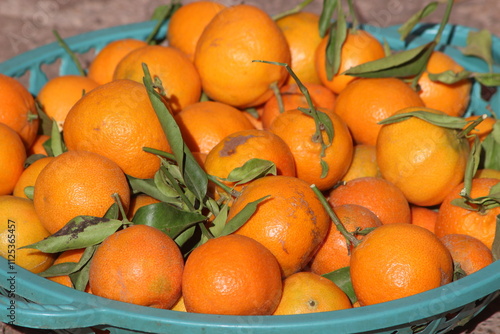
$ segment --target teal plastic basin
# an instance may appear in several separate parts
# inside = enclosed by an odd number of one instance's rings
[[[0,258],[0,320],[5,323],[12,321],[19,326],[57,330],[67,333],[94,333],[94,329],[108,330],[112,333],[201,333],[210,334],[233,333],[336,333],[444,333],[476,315],[500,294],[500,265],[499,261],[471,275],[439,288],[405,298],[375,305],[340,311],[288,316],[223,316],[187,313],[155,309],[114,301],[71,289],[40,277],[16,266],[10,268],[7,260]],[[20,55],[0,64],[0,73],[19,78],[29,72],[29,89],[35,96],[47,79],[42,64],[51,64],[60,58],[59,74],[78,74],[77,69],[62,48],[55,42]],[[111,41],[128,37],[146,39],[156,22],[145,22],[86,33],[65,40],[76,53],[84,53],[94,48],[98,50]],[[462,26],[448,25],[445,30],[439,49],[452,56],[469,71],[487,72],[487,65],[479,59],[463,56],[457,48],[465,45],[467,34],[471,29]],[[397,26],[384,28],[369,26],[363,27],[381,40],[385,39],[393,49],[400,50],[413,47],[430,41],[437,31],[437,25],[420,25],[408,44],[398,39]],[[473,88],[472,100],[466,115],[489,114],[489,109],[500,114],[500,93],[491,89],[488,100],[481,98],[481,87],[476,83]],[[495,36],[494,43],[496,65],[493,70],[500,73],[500,40]],[[159,33],[164,35],[167,28],[166,24]]]

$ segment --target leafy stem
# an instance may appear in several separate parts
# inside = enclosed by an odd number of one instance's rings
[[[53,34],[54,34],[58,43],[66,52],[74,63],[77,68],[78,71],[81,76],[86,76],[86,74],[79,60],[76,56],[76,54],[75,54],[64,40],[57,31],[58,30],[53,30]]]
[[[293,8],[291,9],[278,14],[272,17],[272,19],[276,21],[282,18],[292,14],[295,14],[303,10],[306,6],[310,4],[313,0],[305,0],[303,1]]]

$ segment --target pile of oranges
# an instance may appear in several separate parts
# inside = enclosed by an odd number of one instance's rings
[[[499,184],[500,172],[477,155],[478,147],[500,131],[495,115],[464,117],[471,96],[472,78],[449,84],[432,80],[430,74],[464,70],[449,55],[433,50],[425,69],[417,78],[383,77],[358,77],[343,73],[350,68],[390,57],[384,45],[365,30],[349,28],[341,46],[338,70],[331,74],[325,65],[330,36],[319,32],[320,15],[301,11],[274,19],[256,6],[241,4],[228,7],[212,1],[197,1],[180,7],[171,16],[165,43],[154,44],[132,39],[117,40],[102,48],[86,69],[86,75],[67,75],[51,78],[34,98],[16,79],[0,74],[0,254],[7,259],[12,252],[9,235],[15,235],[15,263],[55,282],[105,298],[146,306],[187,312],[235,315],[266,315],[323,312],[382,303],[442,286],[487,266],[495,260],[496,217],[500,214]],[[42,121],[52,122],[51,131],[42,131]]]

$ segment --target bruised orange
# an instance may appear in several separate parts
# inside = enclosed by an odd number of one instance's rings
[[[454,264],[464,271],[467,276],[489,265],[494,262],[494,258],[492,252],[483,242],[476,238],[469,235],[459,234],[449,234],[444,236],[440,239],[450,252],[452,256]]]

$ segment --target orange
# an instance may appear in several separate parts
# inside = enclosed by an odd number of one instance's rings
[[[45,157],[40,159],[39,159],[34,162],[25,169],[22,173],[15,186],[13,191],[13,195],[19,197],[27,198],[25,192],[25,188],[30,186],[34,186],[37,178],[40,173],[46,165],[54,159],[54,157]]]
[[[400,188],[410,203],[421,206],[430,206],[440,204],[451,189],[463,180],[469,153],[469,144],[466,138],[458,136],[458,130],[437,126],[416,117],[412,117],[403,121],[383,125],[378,136],[377,144],[377,162],[382,176]],[[441,111],[427,108],[407,108],[394,113],[397,114],[418,111],[445,115]]]
[[[209,174],[217,177],[223,179],[227,178],[233,169],[243,166],[247,162],[252,159],[261,159],[270,161],[274,163],[278,174],[288,176],[295,176],[295,167],[294,158],[290,149],[284,141],[278,136],[270,131],[253,129],[254,130],[247,130],[239,131],[229,135],[220,141],[207,155],[204,164],[205,171]],[[226,184],[230,186],[235,186],[234,182],[227,181]]]
[[[500,207],[496,207],[489,209],[482,208],[475,205],[476,210],[469,210],[452,204],[453,200],[461,198],[460,193],[464,187],[463,182],[452,189],[441,204],[435,228],[436,235],[441,238],[449,234],[463,234],[472,236],[482,241],[491,250],[496,230],[496,218],[500,213]],[[491,188],[500,182],[498,179],[483,178],[472,179],[472,186],[470,194],[471,199],[486,196],[489,194]]]
[[[76,216],[83,215],[102,217],[115,201],[112,196],[115,192],[120,198],[125,210],[129,209],[130,191],[127,179],[118,165],[106,157],[88,151],[68,151],[56,157],[41,171],[36,180],[33,200],[36,211],[44,227],[52,234],[56,232]]]
[[[298,85],[294,83],[284,85],[280,89],[280,97],[283,104],[283,111],[291,109],[296,109],[300,107],[305,108],[309,108],[305,95],[300,90]],[[304,85],[307,89],[313,103],[316,108],[320,108],[333,109],[335,101],[335,95],[327,88],[320,84],[312,83],[304,83]],[[268,129],[276,117],[280,114],[280,110],[277,97],[274,94],[264,105],[261,118],[263,128]]]
[[[492,117],[487,117],[481,121],[479,124],[475,126],[473,130],[468,134],[470,135],[476,135],[480,141],[482,141],[493,131],[493,127],[497,121]],[[466,120],[471,122],[477,120],[479,116],[469,116],[465,118]],[[470,136],[469,139],[470,142],[473,143],[474,137]]]
[[[0,255],[8,260],[8,266],[4,270],[11,271],[15,271],[15,264],[34,273],[39,273],[45,270],[51,266],[56,258],[56,254],[48,254],[32,248],[25,248],[21,249],[21,247],[33,244],[44,239],[50,235],[41,223],[35,209],[32,201],[27,199],[8,195],[0,196]]]
[[[273,95],[270,85],[275,82],[279,88],[288,77],[288,72],[283,66],[254,62],[252,60],[261,60],[285,63],[289,64],[291,59],[289,46],[283,33],[269,15],[261,9],[255,6],[244,4],[239,4],[221,10],[208,24],[199,38],[194,58],[194,62],[200,74],[203,90],[210,99],[225,103],[242,109],[259,105],[263,103]]]
[[[494,260],[492,252],[485,244],[478,239],[468,235],[460,234],[448,234],[439,239],[447,247],[451,254],[455,265],[457,265],[464,271],[467,276],[491,264]]]
[[[145,194],[141,193],[138,194],[134,195],[133,195],[130,200],[129,210],[127,216],[128,220],[132,220],[136,212],[142,207],[151,204],[157,203],[161,202],[157,199]]]
[[[38,134],[35,139],[34,141],[27,151],[27,155],[30,156],[34,154],[37,154],[48,155],[48,154],[43,145],[50,137],[49,135],[39,134]]]
[[[89,64],[87,76],[96,82],[101,85],[112,81],[115,69],[118,63],[130,52],[141,47],[147,46],[147,42],[131,38],[125,38],[111,42],[103,47],[94,57]]]
[[[2,101],[0,108],[0,123],[4,123],[18,133],[21,138],[23,143],[26,148],[30,147],[34,140],[37,134],[39,125],[39,120],[34,98],[31,94],[20,82],[15,79],[0,73],[0,101]]]
[[[434,233],[436,223],[438,214],[439,212],[426,207],[422,207],[414,205],[410,205],[411,213],[411,223],[425,228]]]
[[[479,178],[491,178],[500,179],[500,172],[499,170],[491,169],[478,169],[474,177]]]
[[[170,47],[158,45],[150,45],[133,50],[120,61],[116,67],[113,78],[115,79],[128,79],[143,83],[144,72],[142,65],[144,62],[148,67],[153,81],[156,77],[161,80],[166,96],[170,110],[175,113],[188,105],[199,101],[201,94],[201,84],[199,75],[193,63],[188,59],[186,55],[177,49]]]
[[[422,227],[410,224],[391,224],[379,227],[367,235],[353,251],[351,256],[350,269],[351,279],[355,294],[361,306],[371,305],[414,295],[450,283],[453,277],[453,262],[449,251],[433,233]]]
[[[145,225],[133,225],[117,232],[106,238],[95,252],[91,260],[89,272],[89,283],[93,294],[106,298],[139,305],[165,309],[171,308],[181,295],[181,283],[184,266],[184,260],[178,246],[168,235],[153,227]]]
[[[90,78],[78,75],[62,75],[50,79],[39,91],[37,98],[48,117],[56,121],[59,127],[59,130],[61,130],[68,112],[73,106],[82,96],[98,86],[100,85]]]
[[[325,144],[331,144],[324,150],[324,156],[321,156],[321,143],[313,140],[316,130],[316,124],[312,116],[308,115],[297,109],[288,110],[277,116],[271,125],[269,130],[282,138],[289,146],[295,160],[296,170],[297,177],[307,182],[307,183],[316,185],[318,189],[323,190],[329,189],[342,179],[351,164],[353,153],[353,144],[351,136],[345,122],[337,115],[328,109],[321,109],[330,119],[332,123],[334,131],[334,136],[332,142],[330,143],[327,135],[323,130],[322,137]],[[322,160],[328,167],[328,171],[323,178]]]
[[[185,143],[192,152],[199,152],[207,154],[216,145],[227,136],[238,131],[254,129],[254,127],[242,111],[223,103],[212,101],[205,101],[192,104],[183,109],[179,113],[175,115],[176,122],[180,129]]]
[[[334,74],[331,80],[328,80],[326,72],[326,50],[328,43],[329,35],[325,36],[317,47],[315,54],[315,65],[322,84],[331,89],[334,93],[338,94],[344,90],[349,83],[356,79],[357,77],[341,74],[349,69],[358,65],[385,57],[384,49],[381,43],[372,35],[369,32],[359,29],[355,32],[350,28],[341,49],[340,64],[338,72]]]
[[[283,283],[283,294],[279,304],[273,315],[305,314],[310,313],[325,312],[352,308],[352,304],[346,294],[334,283],[328,279],[319,275],[309,272],[298,272],[286,278]]]
[[[69,150],[84,150],[94,152],[107,157],[117,163],[126,174],[138,178],[152,178],[159,169],[160,165],[160,160],[156,155],[143,151],[144,146],[164,151],[170,152],[170,147],[159,121],[150,101],[144,85],[130,80],[116,80],[106,84],[102,85],[85,95],[70,111],[66,119],[63,134],[65,143]]]
[[[217,13],[218,13],[227,6],[213,1],[198,1],[185,4],[175,11],[171,17],[169,22],[167,34],[167,41],[169,45],[178,49],[185,53],[191,61],[193,61],[197,43],[204,29]]]
[[[86,248],[82,248],[80,249],[74,249],[65,251],[60,254],[56,259],[53,264],[54,265],[65,263],[78,263],[80,260]],[[73,284],[69,275],[63,275],[59,276],[46,277],[47,279],[66,286],[72,288],[74,288]],[[88,283],[85,291],[90,293],[90,288]]]
[[[396,78],[360,78],[350,84],[338,95],[334,110],[338,115],[344,119],[351,131],[354,141],[358,144],[376,145],[377,137],[382,125],[377,123],[382,121],[401,109],[409,107],[423,107],[424,105],[417,93],[408,85],[401,80]]]
[[[347,246],[346,239],[339,231],[336,226],[332,223],[329,232],[310,263],[310,267],[311,271],[319,275],[326,274],[345,267],[348,267],[350,263],[351,248]],[[356,233],[368,228],[375,228],[382,225],[380,219],[370,210],[362,206],[354,204],[347,204],[334,207],[334,212],[342,224],[349,233],[353,233],[360,241],[363,236]]]
[[[12,194],[16,184],[20,177],[24,169],[24,165],[26,158],[26,150],[21,138],[15,131],[5,124],[0,123],[0,165],[2,166],[0,170],[0,195],[7,195]]]
[[[426,107],[439,110],[451,116],[462,116],[465,112],[469,104],[472,84],[471,80],[465,79],[453,84],[448,84],[432,81],[429,77],[429,73],[436,74],[450,70],[455,73],[461,72],[465,69],[456,62],[453,58],[446,54],[439,51],[434,51],[428,61],[426,70],[418,80],[419,89],[419,94]]]
[[[347,182],[333,189],[329,194],[328,200],[334,209],[338,206],[346,204],[357,204],[367,208],[377,215],[383,224],[404,223],[411,223],[411,214],[409,204],[401,190],[392,183],[380,177],[362,177]]]
[[[259,203],[255,212],[235,233],[253,238],[261,243],[275,255],[280,265],[283,276],[287,277],[303,268],[308,264],[315,252],[326,236],[330,225],[330,219],[325,209],[308,183],[295,177],[283,176],[266,176],[251,182],[242,189],[241,193],[234,201],[228,213],[228,220],[235,216],[249,203],[268,196],[265,200]]]
[[[231,315],[270,315],[276,308],[282,294],[282,283],[279,265],[272,253],[260,243],[248,237],[234,234],[211,239],[193,250],[187,259],[182,280],[182,292],[187,312]]]
[[[187,312],[184,301],[184,298],[181,296],[177,301],[170,309],[174,311],[185,312]]]
[[[344,181],[348,181],[360,177],[368,177],[366,176],[376,177],[381,176],[376,157],[376,146],[370,145],[359,144],[354,146],[353,158],[351,163],[346,173],[342,179]]]
[[[312,83],[321,84],[315,65],[315,52],[322,39],[319,33],[319,14],[308,12],[299,12],[291,14],[277,20],[276,23],[283,32],[291,51],[291,63],[289,64],[292,70],[303,83]],[[296,81],[290,76],[287,81],[288,85]]]

